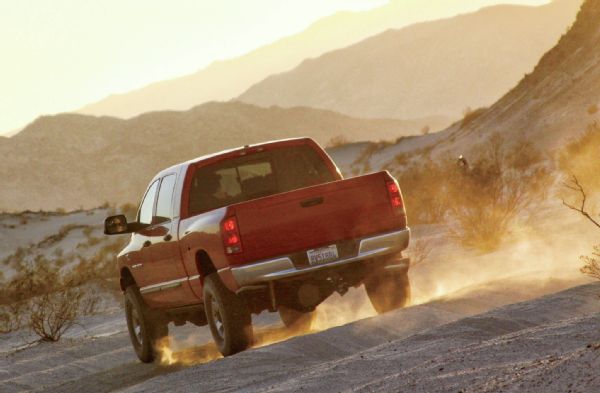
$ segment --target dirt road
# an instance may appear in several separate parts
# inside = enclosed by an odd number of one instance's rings
[[[579,287],[561,295],[497,310],[488,315],[466,318],[506,304],[532,298],[570,286],[574,282],[552,280],[525,285],[519,280],[505,281],[471,288],[445,298],[394,312],[254,349],[232,357],[186,367],[177,364],[170,366],[140,364],[133,354],[119,313],[106,318],[103,323],[122,332],[92,339],[74,339],[56,344],[42,344],[2,358],[0,377],[3,392],[13,392],[25,390],[106,392],[124,389],[129,392],[156,391],[277,391],[300,390],[310,391],[381,390],[382,382],[397,389],[408,380],[421,387],[425,369],[433,384],[457,366],[455,359],[466,346],[478,344],[473,350],[485,351],[485,344],[518,332],[532,334],[531,329],[548,329],[548,322],[564,323],[566,318],[578,318],[600,310],[600,302],[594,294],[600,293],[600,285]],[[175,354],[201,360],[213,350],[206,329],[191,328],[175,330],[180,342],[187,340],[191,345]],[[258,319],[258,336],[265,340],[286,334],[274,314]],[[354,303],[363,294],[358,291],[344,301]],[[591,339],[584,335],[580,344],[585,347]],[[577,322],[590,325],[596,316]],[[479,369],[468,374],[479,377],[483,374]],[[464,381],[458,377],[457,386]]]

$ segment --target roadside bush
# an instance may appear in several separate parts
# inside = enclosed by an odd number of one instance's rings
[[[41,341],[49,341],[54,342],[59,340],[66,331],[76,324],[79,317],[93,314],[96,309],[98,298],[90,295],[80,287],[70,287],[68,284],[33,299],[29,303],[29,312],[28,327],[39,337]]]
[[[30,329],[44,341],[58,341],[63,334],[76,323],[79,317],[95,313],[98,298],[86,292],[87,286],[77,286],[74,282],[61,279],[56,268],[50,267],[47,263],[32,265],[28,265],[26,270],[13,279],[2,292],[0,315],[0,332],[4,333],[16,330],[22,327],[26,327]]]
[[[392,171],[393,175],[397,178],[403,192],[403,196],[410,221],[416,224],[421,224],[442,223],[452,201],[447,189],[448,185],[448,177],[456,175],[455,169],[448,159],[438,163],[428,158],[424,158],[410,162],[409,164],[406,158],[398,156],[396,160],[405,163],[401,169]]]
[[[464,128],[470,124],[486,112],[487,108],[481,108],[473,110],[470,108],[466,108],[463,113],[463,118],[461,122],[460,129]]]
[[[348,139],[345,135],[338,135],[333,137],[327,142],[326,147],[329,148],[333,148],[342,146],[347,144],[351,142]]]
[[[585,133],[568,144],[559,156],[559,164],[561,169],[568,174],[575,174],[579,182],[584,185],[590,194],[594,194],[600,192],[600,176],[597,175],[600,168],[599,160],[600,154],[600,124],[595,123],[589,125]]]
[[[82,259],[67,272],[61,275],[60,267],[65,264],[63,258],[50,260],[38,255],[30,259],[21,260],[15,277],[0,289],[0,332],[5,333],[25,327],[30,329],[45,341],[56,341],[71,327],[76,324],[79,317],[95,313],[98,298],[88,293],[90,287],[105,289],[110,293],[118,293],[118,274],[114,258],[116,254],[123,246],[126,239],[119,239],[102,247],[92,258]]]
[[[478,149],[480,155],[471,163],[465,163],[459,175],[449,179],[448,186],[449,193],[452,197],[448,214],[451,222],[449,234],[465,247],[478,249],[485,252],[495,250],[509,233],[519,215],[543,196],[550,182],[549,170],[542,155],[528,141],[518,141],[512,146],[504,143],[500,135],[494,135]]]
[[[580,269],[582,273],[594,278],[600,280],[600,245],[594,246],[594,251],[591,256],[582,256],[581,258],[584,264],[582,268]]]
[[[600,217],[596,217],[597,212],[592,204],[600,192],[600,179],[598,175],[600,167],[600,125],[596,122],[588,126],[586,131],[579,137],[570,142],[559,155],[559,161],[560,167],[569,178],[564,184],[565,191],[562,195],[564,205],[580,214],[591,224],[600,230]],[[584,274],[600,280],[600,245],[596,245],[590,256],[582,256],[583,265],[580,270]],[[597,111],[597,107],[593,108]]]
[[[120,206],[119,209],[120,214],[121,214],[125,215],[128,221],[134,221],[136,217],[137,213],[137,205],[136,205],[132,203],[125,203]]]

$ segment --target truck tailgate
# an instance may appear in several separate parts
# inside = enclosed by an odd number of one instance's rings
[[[351,253],[354,239],[404,228],[406,224],[405,216],[393,213],[385,182],[391,179],[385,171],[373,174],[332,182],[245,202],[231,206],[237,218],[243,246],[243,254],[233,262],[238,264],[257,261],[282,255],[288,255],[312,248],[336,244],[342,247],[341,253]]]

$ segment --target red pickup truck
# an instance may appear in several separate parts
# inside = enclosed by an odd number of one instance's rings
[[[117,256],[121,287],[124,292],[127,323],[133,347],[140,360],[147,363],[154,359],[156,341],[168,335],[168,323],[179,325],[190,322],[200,326],[208,324],[219,351],[226,356],[244,350],[253,343],[252,316],[266,310],[279,313],[286,326],[308,329],[315,308],[335,291],[343,295],[349,288],[364,285],[374,308],[380,313],[404,306],[411,295],[407,274],[410,262],[400,254],[408,245],[410,235],[401,193],[397,181],[386,171],[344,180],[339,170],[323,149],[311,139],[300,138],[247,146],[198,158],[163,170],[152,179],[142,200],[135,222],[128,223],[124,214],[105,219],[105,233],[109,235],[131,233],[131,241]]]

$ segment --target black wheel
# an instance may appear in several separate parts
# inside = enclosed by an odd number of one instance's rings
[[[125,292],[125,308],[127,324],[131,342],[136,354],[141,361],[146,363],[154,361],[156,353],[156,343],[160,340],[168,336],[168,327],[167,323],[151,316],[151,312],[147,307],[142,299],[138,289],[134,286],[129,286]]]
[[[309,331],[311,327],[313,321],[316,315],[316,311],[308,312],[304,312],[298,311],[294,309],[283,306],[279,306],[278,311],[282,320],[286,327],[294,330],[303,331]]]
[[[404,307],[410,302],[411,292],[410,284],[407,272],[395,273],[380,272],[367,278],[364,283],[367,294],[375,310],[380,314],[396,309]]]
[[[219,350],[223,356],[227,356],[237,353],[246,349],[251,345],[253,339],[253,335],[251,315],[242,299],[225,287],[216,272],[205,278],[203,291],[206,317],[214,340]]]

